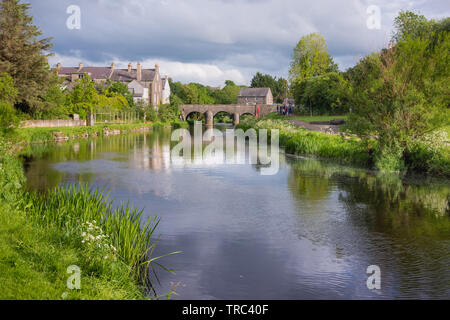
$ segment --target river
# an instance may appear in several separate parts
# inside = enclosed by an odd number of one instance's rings
[[[108,188],[116,202],[128,202],[135,207],[144,208],[147,216],[156,215],[162,219],[156,233],[161,234],[155,255],[179,251],[183,252],[160,260],[164,266],[176,270],[174,275],[162,270],[157,272],[160,284],[154,281],[157,293],[164,296],[170,289],[177,292],[171,299],[383,299],[401,298],[450,299],[450,218],[449,209],[450,181],[420,177],[401,178],[392,174],[378,175],[363,169],[340,166],[329,162],[280,154],[280,169],[276,175],[262,176],[258,165],[214,165],[201,162],[175,166],[170,159],[170,129],[157,129],[149,133],[140,133],[70,142],[51,146],[38,145],[32,146],[24,160],[28,188],[42,191],[62,184],[83,183]],[[369,290],[366,283],[368,278],[367,267],[377,265],[381,272],[381,290]]]

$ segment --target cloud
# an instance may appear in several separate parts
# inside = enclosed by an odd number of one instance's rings
[[[448,0],[399,0],[395,1],[381,0],[349,0],[345,1],[323,0],[309,1],[287,0],[85,0],[29,0],[31,4],[36,23],[44,30],[46,36],[54,36],[55,52],[61,56],[74,57],[97,64],[101,64],[114,58],[118,61],[160,61],[160,67],[174,73],[174,79],[184,81],[201,81],[206,84],[214,84],[228,77],[232,80],[249,83],[252,75],[258,71],[286,77],[293,48],[303,35],[313,32],[320,32],[326,38],[329,50],[343,70],[357,61],[356,57],[378,50],[387,45],[392,34],[393,19],[401,9],[406,9],[418,11],[430,18],[440,18],[450,15]],[[70,30],[65,27],[68,16],[66,10],[69,5],[78,5],[81,9],[81,30]],[[378,5],[381,11],[381,30],[368,30],[366,22],[368,17],[367,10],[368,5]]]
[[[238,84],[246,84],[246,78],[239,69],[233,68],[222,69],[213,64],[189,63],[177,62],[158,59],[148,59],[141,61],[143,68],[154,68],[155,64],[160,65],[160,71],[162,75],[167,74],[176,81],[180,81],[184,83],[193,82],[203,83],[215,86],[223,86],[226,80],[231,80]],[[77,66],[81,61],[86,66],[95,66],[102,65],[109,66],[113,61],[118,68],[127,68],[129,61],[122,61],[117,58],[113,58],[100,62],[83,59],[80,51],[73,51],[71,55],[67,56],[56,54],[49,59],[49,63],[53,66],[60,62],[64,66]],[[135,65],[137,62],[131,62]]]

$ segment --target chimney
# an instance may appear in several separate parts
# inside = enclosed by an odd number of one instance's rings
[[[165,74],[165,80],[168,80],[168,76],[169,75]]]
[[[115,63],[113,62],[111,65],[111,70],[114,71],[115,67]]]
[[[128,66],[128,72],[131,73],[132,69],[132,63],[129,63]]]
[[[159,65],[157,64],[155,64],[155,71],[158,75],[159,73]]]
[[[61,63],[57,63],[56,68],[59,73],[60,71],[62,66]]]
[[[79,72],[83,69],[83,63],[79,63],[78,73]]]
[[[137,81],[141,81],[142,79],[142,69],[141,64],[139,61],[137,64]]]

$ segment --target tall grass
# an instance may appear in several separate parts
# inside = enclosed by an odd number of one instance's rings
[[[41,225],[48,226],[54,226],[70,234],[77,234],[77,230],[85,223],[94,223],[101,228],[103,234],[107,235],[112,245],[116,250],[120,260],[129,266],[136,280],[145,285],[148,289],[152,289],[149,273],[149,268],[155,264],[162,266],[155,261],[162,257],[153,258],[152,253],[158,241],[154,239],[154,233],[160,221],[157,217],[150,217],[143,221],[143,212],[123,205],[117,208],[113,207],[113,201],[109,201],[109,192],[84,186],[70,186],[58,187],[44,194],[39,194],[35,192],[27,194],[27,198],[24,204],[27,214]]]
[[[324,133],[311,131],[299,128],[285,121],[274,119],[265,120],[265,118],[261,120],[256,120],[252,119],[241,123],[238,127],[245,130],[252,128],[256,129],[279,130],[280,145],[284,147],[286,152],[290,154],[303,155],[313,155],[322,158],[331,159],[344,164],[351,164],[366,167],[371,165],[371,158],[372,146],[369,145],[357,139],[333,135],[328,135]]]

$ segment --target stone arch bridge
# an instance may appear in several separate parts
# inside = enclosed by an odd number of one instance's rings
[[[180,108],[182,120],[186,121],[189,115],[193,113],[199,113],[204,114],[206,121],[207,126],[213,126],[214,122],[214,116],[219,113],[224,112],[232,115],[234,121],[234,125],[239,124],[240,117],[247,114],[260,118],[265,116],[272,112],[276,111],[276,106],[272,105],[241,105],[235,104],[237,105],[181,105]]]

